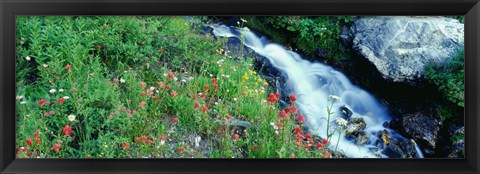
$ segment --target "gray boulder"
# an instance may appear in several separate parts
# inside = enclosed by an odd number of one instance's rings
[[[365,129],[367,125],[366,124],[366,123],[362,117],[357,117],[353,118],[348,122],[346,130],[346,135],[355,135],[356,133]]]
[[[375,66],[385,79],[397,82],[405,82],[413,84],[423,75],[425,66],[434,63],[443,63],[459,49],[463,48],[464,44],[464,25],[457,20],[443,17],[424,17],[402,16],[377,16],[375,17],[362,17],[356,18],[347,32],[343,29],[341,37],[343,41],[351,43],[353,49],[368,60]]]

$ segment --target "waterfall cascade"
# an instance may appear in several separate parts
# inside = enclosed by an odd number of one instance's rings
[[[379,140],[377,133],[386,129],[390,132],[390,136],[394,136],[398,138],[404,138],[394,131],[383,127],[383,123],[391,119],[383,107],[377,101],[373,96],[366,91],[352,84],[345,75],[329,66],[321,63],[313,63],[303,59],[300,55],[295,52],[288,50],[277,44],[269,43],[266,39],[260,38],[246,28],[240,28],[230,27],[223,25],[210,25],[213,29],[213,34],[218,37],[234,37],[242,40],[242,43],[256,53],[268,59],[274,67],[284,74],[286,81],[287,90],[297,95],[296,105],[306,118],[310,132],[321,137],[326,137],[327,131],[327,107],[331,106],[333,101],[333,108],[334,114],[329,117],[331,122],[340,117],[339,110],[342,106],[349,108],[352,112],[351,118],[362,117],[368,126],[364,130],[369,138],[369,144],[358,145],[353,142],[342,135],[337,149],[349,157],[356,158],[368,158],[389,157],[381,152],[383,150],[378,148],[377,144]],[[338,135],[337,130],[332,137],[336,141],[331,143],[330,148],[335,148]],[[417,152],[417,157],[422,158],[423,156],[419,148],[415,144],[415,149]],[[341,100],[334,100],[331,96],[338,96]]]

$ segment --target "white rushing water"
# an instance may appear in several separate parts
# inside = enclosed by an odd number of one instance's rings
[[[258,54],[267,58],[271,64],[286,76],[286,86],[288,90],[297,95],[297,100],[295,103],[299,109],[305,116],[311,133],[322,137],[326,137],[327,129],[327,109],[334,100],[330,96],[332,95],[340,97],[341,101],[335,101],[333,108],[334,113],[330,118],[330,122],[334,121],[338,116],[340,118],[339,107],[344,106],[350,109],[353,113],[352,117],[363,117],[367,125],[365,132],[369,136],[370,144],[360,146],[348,140],[342,135],[337,149],[349,157],[354,158],[366,158],[387,157],[381,154],[375,154],[369,149],[375,147],[374,143],[377,139],[376,132],[386,129],[381,125],[386,121],[390,121],[390,117],[378,103],[375,98],[366,91],[359,88],[351,83],[345,75],[329,66],[319,63],[313,63],[303,59],[300,55],[295,52],[288,50],[277,44],[269,43],[264,39],[259,38],[252,32],[245,28],[241,29],[222,25],[212,25],[214,35],[218,37],[234,37],[243,40],[243,44],[253,50]],[[330,148],[335,149],[338,136],[338,130],[331,138]],[[335,127],[336,126],[330,126],[330,131]]]

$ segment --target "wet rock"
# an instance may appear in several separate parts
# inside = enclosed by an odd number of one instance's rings
[[[364,130],[366,127],[367,126],[366,123],[362,117],[356,117],[354,118],[353,118],[348,122],[346,130],[346,135],[354,135],[356,134],[360,131]]]
[[[380,142],[378,144],[380,145],[377,145],[381,148],[390,144],[390,136],[388,130],[384,129],[384,130],[378,132],[377,135],[379,139]]]
[[[354,142],[358,145],[362,145],[370,143],[369,142],[369,138],[368,133],[367,135],[364,131],[360,131],[356,136],[356,141]]]
[[[436,143],[439,136],[438,134],[440,130],[440,122],[438,118],[424,115],[420,113],[416,113],[414,114],[409,114],[404,116],[400,119],[396,119],[391,122],[390,126],[409,138],[414,139],[425,153],[427,155],[432,156],[436,147]]]
[[[341,106],[340,108],[339,106],[339,109],[341,117],[347,120],[349,120],[353,113],[350,109],[345,106]]]
[[[458,20],[443,17],[383,16],[376,16],[374,17],[364,17],[356,18],[350,28],[350,34],[342,32],[342,39],[346,42],[351,39],[353,49],[368,60],[375,66],[385,79],[395,82],[406,82],[412,84],[416,83],[417,79],[423,76],[425,66],[434,63],[442,63],[446,61],[459,49],[463,48],[464,42],[464,25],[458,22]]]
[[[415,143],[413,140],[398,138],[392,138],[390,142],[385,148],[383,151],[384,153],[385,154],[391,158],[418,158],[419,156],[416,151],[415,148]]]
[[[453,149],[447,157],[450,158],[464,158],[464,150],[465,146],[464,139],[465,133],[464,126],[462,126],[462,127],[454,129],[451,134],[452,139],[451,137],[452,144],[451,149]]]

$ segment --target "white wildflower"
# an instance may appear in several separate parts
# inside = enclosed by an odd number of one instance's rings
[[[66,100],[71,99],[69,98],[71,97],[67,96],[62,97]]]
[[[59,92],[64,92],[64,89],[59,89]]]
[[[49,66],[46,64],[42,64],[43,67],[46,68]]]
[[[341,101],[341,98],[338,96],[334,95],[330,95],[329,97],[335,100],[337,100]]]
[[[122,77],[120,80],[121,83],[125,83],[125,81]]]
[[[28,61],[32,60],[31,59],[31,57],[27,56],[25,59]]]
[[[28,103],[25,101],[21,101],[20,104],[24,105],[24,104]]]
[[[336,118],[336,123],[341,126],[347,126],[348,122],[348,121],[344,119],[339,117],[340,118]]]
[[[247,22],[245,19],[241,18],[240,19],[241,21],[245,23]]]
[[[71,115],[68,116],[68,120],[73,122],[75,120],[76,116],[71,114]]]
[[[152,86],[152,87],[149,88],[153,91],[154,89],[155,91],[155,87]]]
[[[56,89],[52,89],[48,91],[53,94],[54,93],[56,92]]]
[[[19,96],[17,95],[16,99],[19,100],[23,99],[25,97],[23,96]]]
[[[236,102],[238,99],[236,98],[232,99]]]
[[[199,147],[199,144],[201,140],[201,137],[199,136],[197,137],[195,137],[195,147]]]

